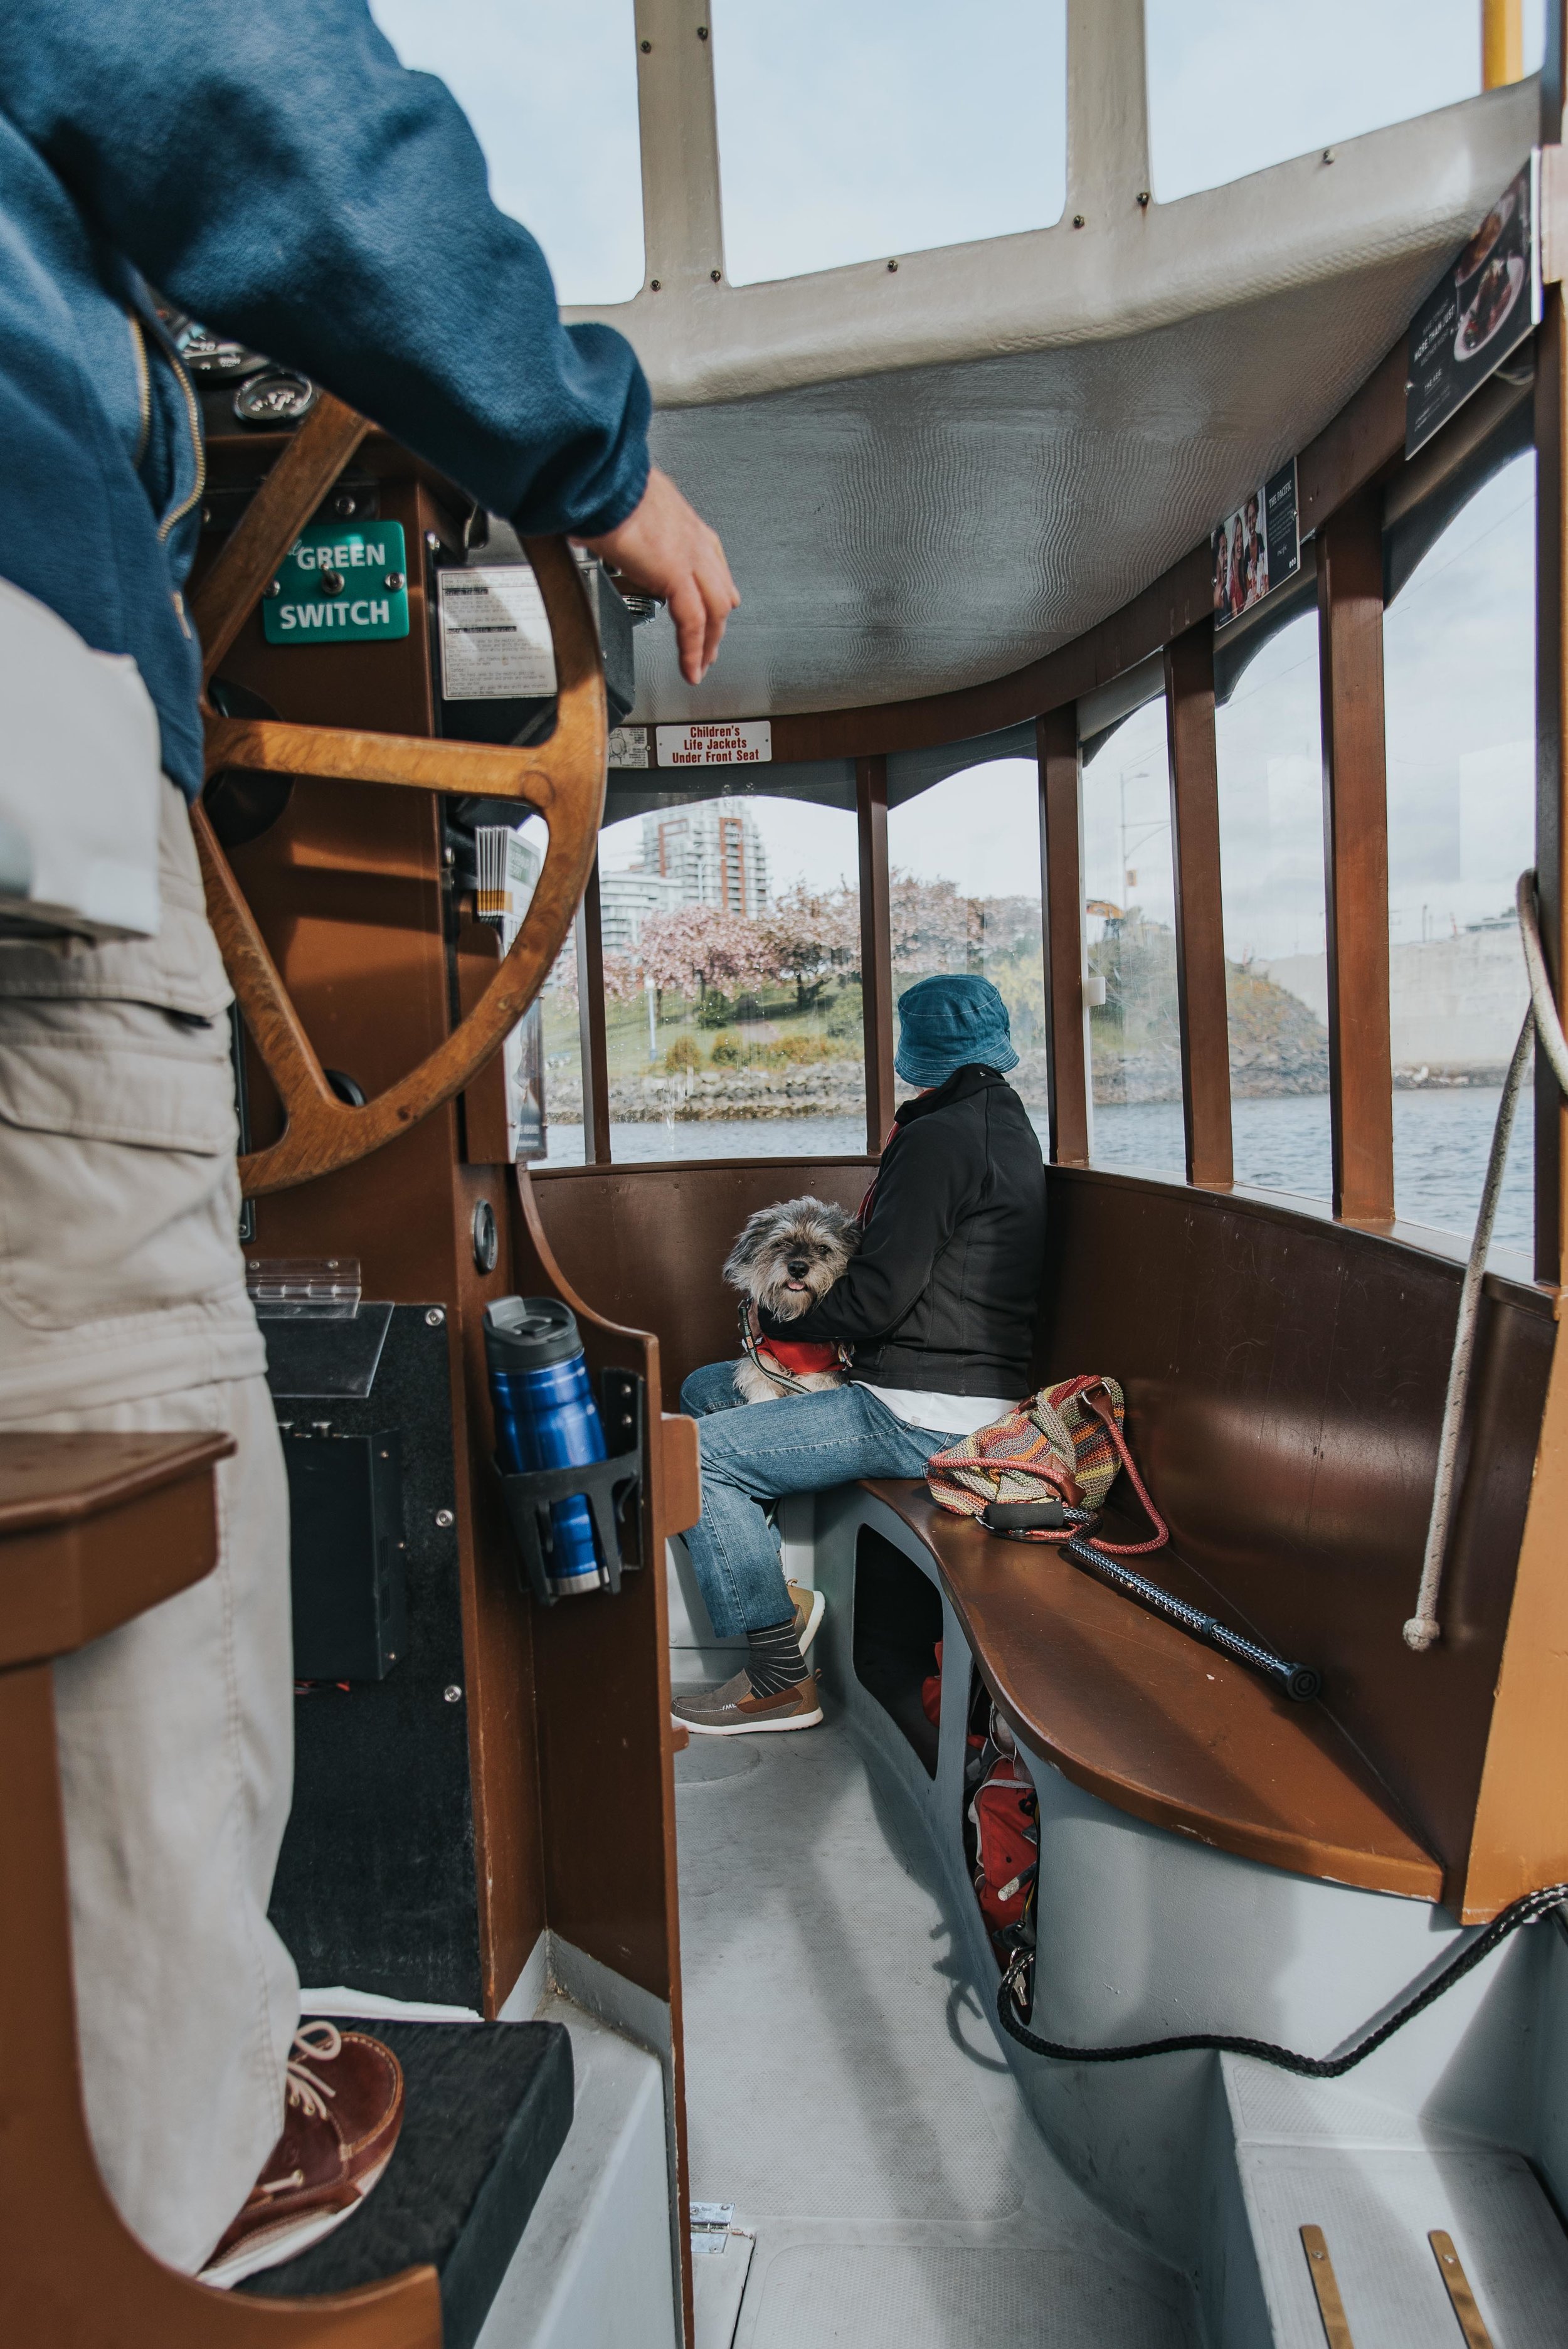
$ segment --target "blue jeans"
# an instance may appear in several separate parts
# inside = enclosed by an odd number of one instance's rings
[[[909,1426],[864,1388],[854,1385],[788,1396],[759,1405],[740,1405],[734,1388],[734,1363],[727,1361],[707,1365],[691,1373],[681,1390],[681,1409],[698,1420],[703,1502],[700,1521],[684,1536],[716,1635],[727,1639],[787,1621],[793,1608],[780,1563],[779,1535],[765,1513],[764,1504],[788,1495],[814,1492],[868,1477],[922,1477],[930,1455],[956,1440],[951,1433]]]

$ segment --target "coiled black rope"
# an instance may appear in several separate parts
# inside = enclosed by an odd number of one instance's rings
[[[1017,1951],[1004,1973],[998,1988],[997,2016],[1004,2030],[1030,2052],[1068,2063],[1116,2063],[1183,2052],[1212,2050],[1240,2054],[1302,2076],[1334,2080],[1353,2069],[1483,1961],[1520,1926],[1532,1922],[1568,1903],[1568,1883],[1559,1883],[1522,1897],[1502,1910],[1401,2008],[1339,2055],[1321,2058],[1305,2055],[1267,2042],[1220,2033],[1194,2033],[1130,2044],[1084,2047],[1055,2043],[1034,2033],[1018,2017],[1013,1997],[1014,1984],[1029,1953]]]

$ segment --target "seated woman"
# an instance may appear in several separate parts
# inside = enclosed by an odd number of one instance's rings
[[[745,1669],[719,1688],[676,1702],[675,1716],[695,1734],[730,1735],[810,1728],[822,1719],[814,1677],[802,1658],[820,1616],[793,1607],[766,1505],[780,1497],[870,1477],[920,1477],[931,1454],[1003,1415],[1029,1390],[1033,1330],[1044,1260],[1045,1187],[1042,1150],[1024,1107],[1003,1073],[1016,1065],[1006,1006],[994,986],[976,976],[926,978],[901,997],[897,1074],[923,1090],[902,1106],[861,1212],[864,1237],[848,1268],[807,1315],[787,1322],[759,1314],[759,1335],[796,1341],[843,1341],[853,1353],[849,1384],[738,1409],[732,1361],[696,1370],[682,1387],[682,1408],[701,1421],[702,1517],[685,1537],[716,1634],[748,1639]]]

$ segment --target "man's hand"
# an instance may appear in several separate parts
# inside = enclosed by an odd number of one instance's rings
[[[666,474],[654,468],[640,503],[618,528],[583,543],[621,576],[630,590],[658,596],[666,603],[676,629],[682,673],[693,687],[699,683],[717,655],[728,615],[740,602],[717,535],[700,519]]]

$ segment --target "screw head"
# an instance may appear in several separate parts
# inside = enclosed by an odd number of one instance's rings
[[[656,292],[662,290],[661,281],[656,279],[650,280],[650,291]]]
[[[1072,223],[1075,230],[1083,228],[1086,224],[1085,217],[1081,212],[1074,214]]]
[[[652,42],[647,39],[643,39],[639,44],[640,50],[644,55],[651,53]]]
[[[1136,200],[1140,208],[1147,208],[1151,202],[1151,191],[1148,190],[1139,191]]]
[[[706,41],[709,38],[709,28],[704,24],[696,28],[696,36],[699,40]]]
[[[886,265],[889,273],[896,273],[900,265],[897,258],[890,258]]]
[[[450,1704],[456,1704],[461,1702],[463,1693],[460,1684],[448,1684],[443,1692],[445,1702]]]
[[[356,510],[356,501],[352,493],[342,492],[334,500],[334,510],[339,516],[347,517],[353,515]]]
[[[281,579],[274,577],[269,585],[266,590],[266,595],[270,600],[281,596],[282,591]]]
[[[710,270],[710,280],[716,284],[721,282],[722,272],[717,268]]]
[[[443,1308],[433,1306],[428,1309],[425,1318],[427,1325],[432,1328],[441,1326],[445,1319],[445,1311]]]
[[[449,1508],[440,1508],[435,1514],[434,1522],[438,1528],[445,1530],[451,1527],[455,1521],[454,1512]]]
[[[385,585],[388,590],[395,592],[402,590],[406,585],[405,574],[393,570],[385,575]]]

